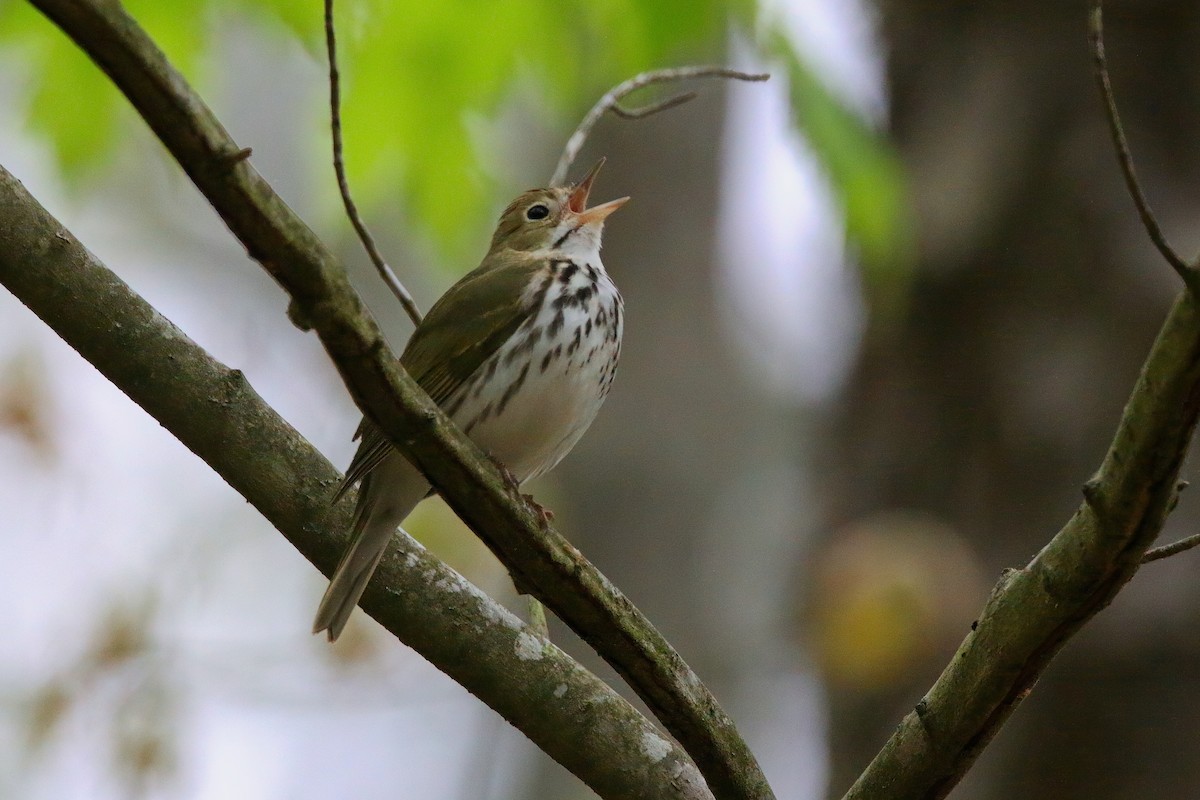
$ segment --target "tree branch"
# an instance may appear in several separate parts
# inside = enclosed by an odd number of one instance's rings
[[[1181,257],[1168,242],[1148,202],[1136,173],[1133,160],[1119,115],[1107,65],[1103,34],[1102,2],[1096,0],[1090,13],[1088,31],[1092,51],[1096,81],[1105,107],[1106,116],[1116,155],[1129,193],[1134,203],[1146,233],[1162,256],[1192,291],[1200,291],[1200,274]]]
[[[628,109],[619,104],[623,99],[634,92],[649,85],[676,82],[689,79],[713,77],[750,81],[764,81],[769,79],[769,74],[753,74],[718,66],[691,66],[654,70],[641,73],[619,84],[599,99],[588,112],[568,140],[560,157],[550,181],[550,186],[561,186],[565,181],[568,173],[594,127],[606,112],[613,111],[617,116],[627,119],[640,119],[689,101],[697,95],[693,92],[686,92],[640,108]]]
[[[360,215],[349,188],[344,165],[340,94],[340,76],[337,64],[336,38],[333,14],[334,0],[324,0],[324,22],[327,54],[329,69],[330,110],[333,163],[340,194],[347,214],[366,252],[381,278],[399,302],[415,326],[420,324],[422,317],[414,299],[388,264],[379,250],[372,235]]]
[[[1032,687],[1052,656],[1093,616],[1107,606],[1144,561],[1147,549],[1158,536],[1178,496],[1178,471],[1190,444],[1200,411],[1200,308],[1191,286],[1192,271],[1166,245],[1137,183],[1106,78],[1098,6],[1092,13],[1090,33],[1118,157],[1148,233],[1188,286],[1171,310],[1145,362],[1099,472],[1084,487],[1084,503],[1039,554],[1024,568],[1005,572],[978,619],[949,665],[847,793],[847,800],[873,798],[942,798],[952,789]]]
[[[256,394],[240,372],[220,364],[100,263],[0,166],[0,281],[94,366],[226,480],[286,536],[297,549],[326,575],[331,574],[348,539],[349,504],[330,508],[327,489],[340,478],[336,470]],[[711,798],[694,766],[679,747],[662,743],[667,756],[657,761],[647,753],[646,741],[662,741],[654,726],[611,689],[559,649],[541,641],[514,616],[401,531],[378,572],[386,591],[372,593],[363,604],[385,627],[505,717],[544,750],[604,797]]]
[[[974,626],[941,676],[848,792],[845,798],[941,798],[951,790],[1031,688],[1053,655],[1093,616],[1107,605],[1142,564],[1143,553],[1159,534],[1172,503],[1179,468],[1190,442],[1200,409],[1200,312],[1193,294],[1186,290],[1173,307],[1146,361],[1099,473],[1085,488],[1085,501],[1063,528],[1025,568],[1005,572]]]
[[[203,102],[116,0],[31,0],[110,76],[247,249],[288,293],[294,306],[317,333],[359,407],[432,482],[454,510],[505,564],[517,583],[538,597],[618,671],[695,761],[716,798],[769,798],[773,795],[754,758],[727,715],[691,669],[636,608],[505,481],[493,463],[459,431],[400,366],[342,270],[316,237],[246,161],[230,165],[226,155],[239,149]],[[365,597],[373,609],[392,597],[385,580],[373,581]]]

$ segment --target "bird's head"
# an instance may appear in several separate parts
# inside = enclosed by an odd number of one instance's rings
[[[582,179],[572,186],[533,189],[522,193],[503,212],[492,239],[491,251],[509,250],[524,251],[571,249],[598,249],[604,220],[630,199],[626,196],[588,209],[587,202],[592,184],[605,159],[601,159]]]

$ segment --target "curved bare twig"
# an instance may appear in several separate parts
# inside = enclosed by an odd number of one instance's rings
[[[1105,105],[1106,116],[1118,161],[1130,195],[1134,203],[1142,223],[1151,241],[1168,263],[1194,293],[1200,293],[1200,274],[1179,255],[1168,242],[1148,202],[1136,173],[1133,160],[1119,115],[1108,70],[1103,35],[1102,0],[1096,0],[1090,13],[1088,30],[1098,87]]]
[[[610,110],[618,117],[629,120],[640,119],[683,104],[697,98],[698,92],[688,91],[670,97],[662,101],[631,109],[625,107],[619,104],[613,104]]]
[[[337,66],[335,29],[333,18],[333,0],[324,0],[324,23],[329,69],[330,102],[333,163],[340,193],[348,216],[369,257],[383,281],[387,284],[413,323],[417,326],[421,321],[422,315],[413,298],[383,257],[360,215],[350,192],[344,166],[342,129],[340,107],[340,74]]]
[[[690,66],[646,71],[619,84],[604,95],[592,106],[566,143],[550,181],[551,187],[564,184],[568,172],[597,122],[608,110],[625,119],[640,119],[682,104],[696,97],[696,92],[686,92],[656,103],[632,109],[621,106],[620,101],[635,91],[653,84],[671,83],[689,79],[714,77],[748,81],[764,81],[771,77],[767,73],[754,74],[719,66]]]

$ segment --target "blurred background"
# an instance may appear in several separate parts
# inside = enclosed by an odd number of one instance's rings
[[[628,301],[621,377],[595,425],[563,466],[533,489],[572,539],[663,629],[739,723],[781,798],[839,797],[950,658],[1002,568],[1024,564],[1069,516],[1105,449],[1141,361],[1178,286],[1145,239],[1120,181],[1091,78],[1083,3],[802,0],[428,3],[344,0],[339,5],[350,179],[386,254],[424,307],[482,256],[494,216],[517,191],[545,182],[573,124],[606,88],[643,68],[720,61],[773,72],[769,84],[702,84],[698,101],[641,122],[603,120],[574,172],[607,155],[595,197],[634,196],[606,232],[605,261]],[[307,633],[324,580],[239,497],[5,293],[0,292],[0,578],[10,605],[0,657],[0,796],[15,798],[583,798],[591,794],[493,714],[360,613],[334,648]],[[245,371],[258,392],[338,465],[348,463],[358,416],[315,339],[288,325],[283,294],[252,263],[100,73],[25,3],[0,0],[0,160],[97,255],[217,358]],[[1151,566],[1062,653],[954,795],[965,799],[1190,797],[1200,791],[1199,557],[1187,554]],[[136,0],[129,8],[204,95],[263,174],[341,256],[398,348],[410,327],[365,260],[341,212],[330,166],[319,4],[272,0]],[[1108,3],[1108,42],[1116,89],[1146,190],[1182,253],[1199,246],[1200,10],[1190,2]],[[474,581],[519,609],[502,569],[435,498],[405,526]],[[1185,494],[1166,536],[1191,534],[1200,522],[1197,503]],[[554,639],[610,679],[587,649],[556,625]]]

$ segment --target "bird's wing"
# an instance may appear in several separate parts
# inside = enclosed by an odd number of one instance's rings
[[[506,342],[537,307],[537,299],[527,292],[531,282],[539,280],[539,271],[549,273],[548,260],[514,256],[491,257],[442,296],[413,334],[401,358],[401,363],[439,405],[446,403],[480,366]]]
[[[360,423],[354,437],[355,440],[361,439],[360,444],[347,470],[342,482],[338,487],[331,502],[335,505],[349,489],[356,484],[380,463],[391,451],[390,444],[376,426],[364,417]]]
[[[531,282],[543,280],[538,272],[550,274],[548,261],[509,252],[496,255],[490,254],[481,265],[450,288],[435,304],[414,332],[400,359],[402,365],[437,404],[443,406],[485,361],[503,345],[539,305],[534,293],[527,292]],[[373,423],[364,418],[356,434],[362,441],[334,498],[334,502],[392,452],[391,445]]]

